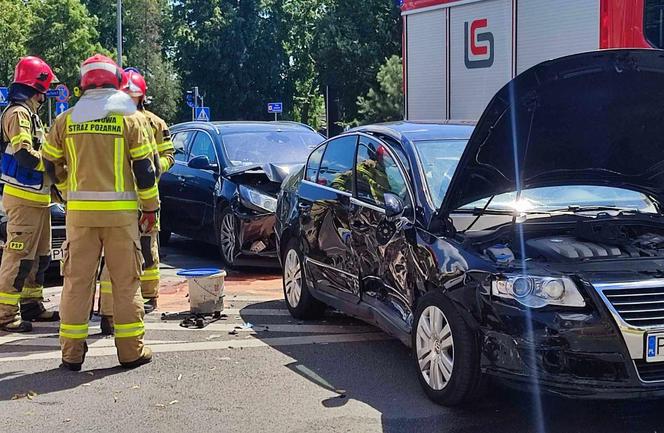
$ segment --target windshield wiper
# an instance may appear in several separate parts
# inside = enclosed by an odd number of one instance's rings
[[[584,212],[603,211],[616,211],[624,213],[641,213],[641,211],[637,209],[631,208],[623,208],[615,206],[597,205],[599,206],[589,206],[571,205],[564,208],[552,209],[547,209],[546,212],[549,213],[563,213],[567,212],[572,213]]]

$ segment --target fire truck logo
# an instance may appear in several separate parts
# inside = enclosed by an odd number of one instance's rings
[[[464,60],[466,68],[471,69],[484,68],[488,68],[492,66],[494,61],[494,38],[493,33],[488,31],[479,32],[479,30],[488,28],[488,20],[484,18],[464,23]]]

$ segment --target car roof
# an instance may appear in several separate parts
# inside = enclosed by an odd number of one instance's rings
[[[262,122],[258,121],[223,121],[213,122],[191,121],[173,125],[173,128],[193,127],[215,132],[220,134],[232,132],[246,132],[279,131],[306,131],[315,132],[315,130],[307,125],[298,122],[280,121],[277,122],[271,121]]]
[[[439,122],[418,122],[406,121],[367,125],[352,129],[350,132],[364,132],[372,134],[386,135],[400,141],[404,139],[411,141],[440,140],[449,139],[468,139],[472,133],[476,122],[472,121],[468,121],[448,120]]]

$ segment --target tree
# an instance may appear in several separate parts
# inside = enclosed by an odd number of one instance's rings
[[[26,5],[23,0],[0,0],[0,13],[3,17],[0,21],[0,39],[2,42],[0,45],[0,84],[7,85],[12,81],[14,68],[20,57],[27,54],[26,42],[28,38],[28,33],[24,30],[30,28],[32,20],[31,10]]]
[[[403,119],[404,104],[403,83],[403,67],[401,57],[395,55],[386,60],[385,64],[381,67],[377,75],[377,79],[378,87],[370,89],[366,96],[359,96],[357,102],[360,118],[358,123],[371,123],[389,121],[394,121]]]
[[[28,3],[34,16],[27,43],[30,52],[40,56],[51,65],[60,81],[67,84],[71,88],[79,84],[80,64],[88,57],[99,52],[109,54],[98,44],[97,19],[89,14],[87,8],[78,0],[35,0]]]

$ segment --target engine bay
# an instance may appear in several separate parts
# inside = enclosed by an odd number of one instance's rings
[[[592,218],[567,218],[563,221],[539,222],[516,224],[507,224],[492,230],[485,230],[466,235],[464,242],[469,242],[473,248],[490,261],[504,266],[516,260],[530,260],[548,262],[569,262],[614,259],[645,258],[664,258],[664,225],[657,216],[626,215],[610,216],[605,214]]]

